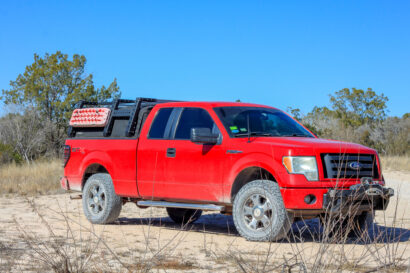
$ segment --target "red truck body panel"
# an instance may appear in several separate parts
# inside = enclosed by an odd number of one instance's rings
[[[263,168],[272,175],[280,187],[286,209],[322,209],[323,194],[331,187],[347,188],[352,185],[360,183],[360,179],[325,179],[321,154],[327,153],[348,154],[371,154],[377,159],[377,163],[380,183],[384,183],[381,174],[379,159],[375,150],[356,144],[316,138],[284,137],[262,137],[234,138],[230,137],[214,110],[215,107],[232,106],[268,107],[260,105],[241,103],[187,102],[173,102],[156,105],[149,114],[142,128],[138,138],[99,138],[87,139],[75,138],[67,139],[66,144],[70,146],[71,154],[64,170],[62,186],[67,189],[81,191],[87,169],[97,165],[102,166],[111,175],[116,193],[123,197],[190,202],[231,204],[232,188],[236,178],[243,170],[253,167]],[[222,143],[215,145],[203,145],[186,140],[170,139],[148,139],[148,133],[153,120],[159,109],[170,107],[197,107],[205,109],[212,118],[222,135]],[[319,181],[308,181],[304,175],[288,173],[282,162],[283,156],[314,156],[318,162]],[[303,199],[308,194],[313,194],[318,197],[316,203],[308,204]],[[166,150],[171,147],[176,149],[175,157],[166,157]]]
[[[71,146],[71,155],[68,163],[65,168],[64,172],[69,182],[70,189],[81,191],[85,170],[95,164],[99,164],[105,168],[111,176],[113,180],[116,193],[124,196],[139,197],[136,180],[136,155],[138,140],[134,139],[127,140],[123,139],[68,139],[65,144]]]

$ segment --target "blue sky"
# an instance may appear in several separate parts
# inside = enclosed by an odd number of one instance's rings
[[[33,54],[53,53],[58,50],[71,55],[75,53],[84,54],[87,58],[87,72],[94,74],[96,85],[108,84],[116,77],[124,98],[149,97],[184,100],[242,101],[266,104],[284,109],[288,106],[301,109],[305,114],[315,106],[329,105],[329,94],[346,87],[366,88],[371,87],[377,92],[386,94],[390,100],[388,104],[390,115],[401,115],[410,111],[410,1],[402,1],[128,1],[4,1],[0,6],[0,89],[7,89],[11,80],[24,71],[25,66],[33,62]]]

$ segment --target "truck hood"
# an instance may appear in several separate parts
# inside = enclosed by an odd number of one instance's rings
[[[256,137],[253,142],[255,143],[266,144],[272,146],[273,148],[277,147],[278,148],[290,149],[297,153],[298,151],[302,152],[306,152],[310,151],[314,153],[316,152],[331,153],[376,153],[375,150],[359,144],[341,141],[332,140],[316,138],[294,137]]]

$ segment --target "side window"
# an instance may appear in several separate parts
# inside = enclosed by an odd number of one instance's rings
[[[214,122],[206,110],[199,108],[185,108],[183,111],[178,124],[175,135],[175,139],[190,139],[191,128],[208,128],[212,131],[215,131],[216,126]]]
[[[173,109],[174,108],[161,108],[157,113],[154,119],[149,132],[148,137],[149,138],[159,139],[163,139],[164,137],[166,127],[169,118]]]

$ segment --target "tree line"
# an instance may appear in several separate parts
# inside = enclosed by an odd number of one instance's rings
[[[116,79],[107,87],[103,86],[97,88],[93,81],[93,75],[86,72],[85,66],[87,61],[84,55],[75,54],[71,57],[58,51],[53,54],[46,54],[42,57],[36,54],[34,56],[34,62],[26,67],[24,73],[19,75],[16,80],[10,82],[10,88],[2,91],[1,99],[7,107],[8,113],[0,119],[0,163],[30,161],[43,157],[55,157],[59,155],[65,139],[69,120],[76,103],[81,100],[96,101],[111,99],[121,95]]]
[[[75,54],[71,57],[58,51],[53,54],[46,54],[42,57],[34,54],[34,62],[26,67],[24,73],[19,75],[15,80],[10,81],[10,88],[2,90],[0,99],[5,104],[7,113],[0,118],[0,164],[12,162],[28,162],[45,157],[53,158],[60,155],[66,134],[69,119],[76,103],[81,100],[97,101],[108,100],[120,97],[121,93],[115,78],[108,87],[96,87],[93,81],[93,75],[86,72],[86,59],[84,55]],[[387,116],[387,104],[388,98],[382,94],[378,94],[370,88],[366,90],[345,88],[330,95],[330,107],[314,107],[311,112],[303,115],[299,109],[287,108],[291,114],[319,137],[342,140],[360,143],[377,149],[379,153],[391,155],[402,155],[410,153],[410,117],[409,113],[399,117],[393,117]]]
[[[302,114],[299,108],[288,108],[288,112],[319,137],[327,139],[333,139],[359,143],[375,149],[382,155],[410,155],[410,113],[407,113],[400,117],[387,116],[387,104],[388,98],[383,94],[378,94],[370,88],[365,91],[361,89],[351,88],[352,89],[345,88],[330,95],[330,107],[314,107],[308,114]]]

